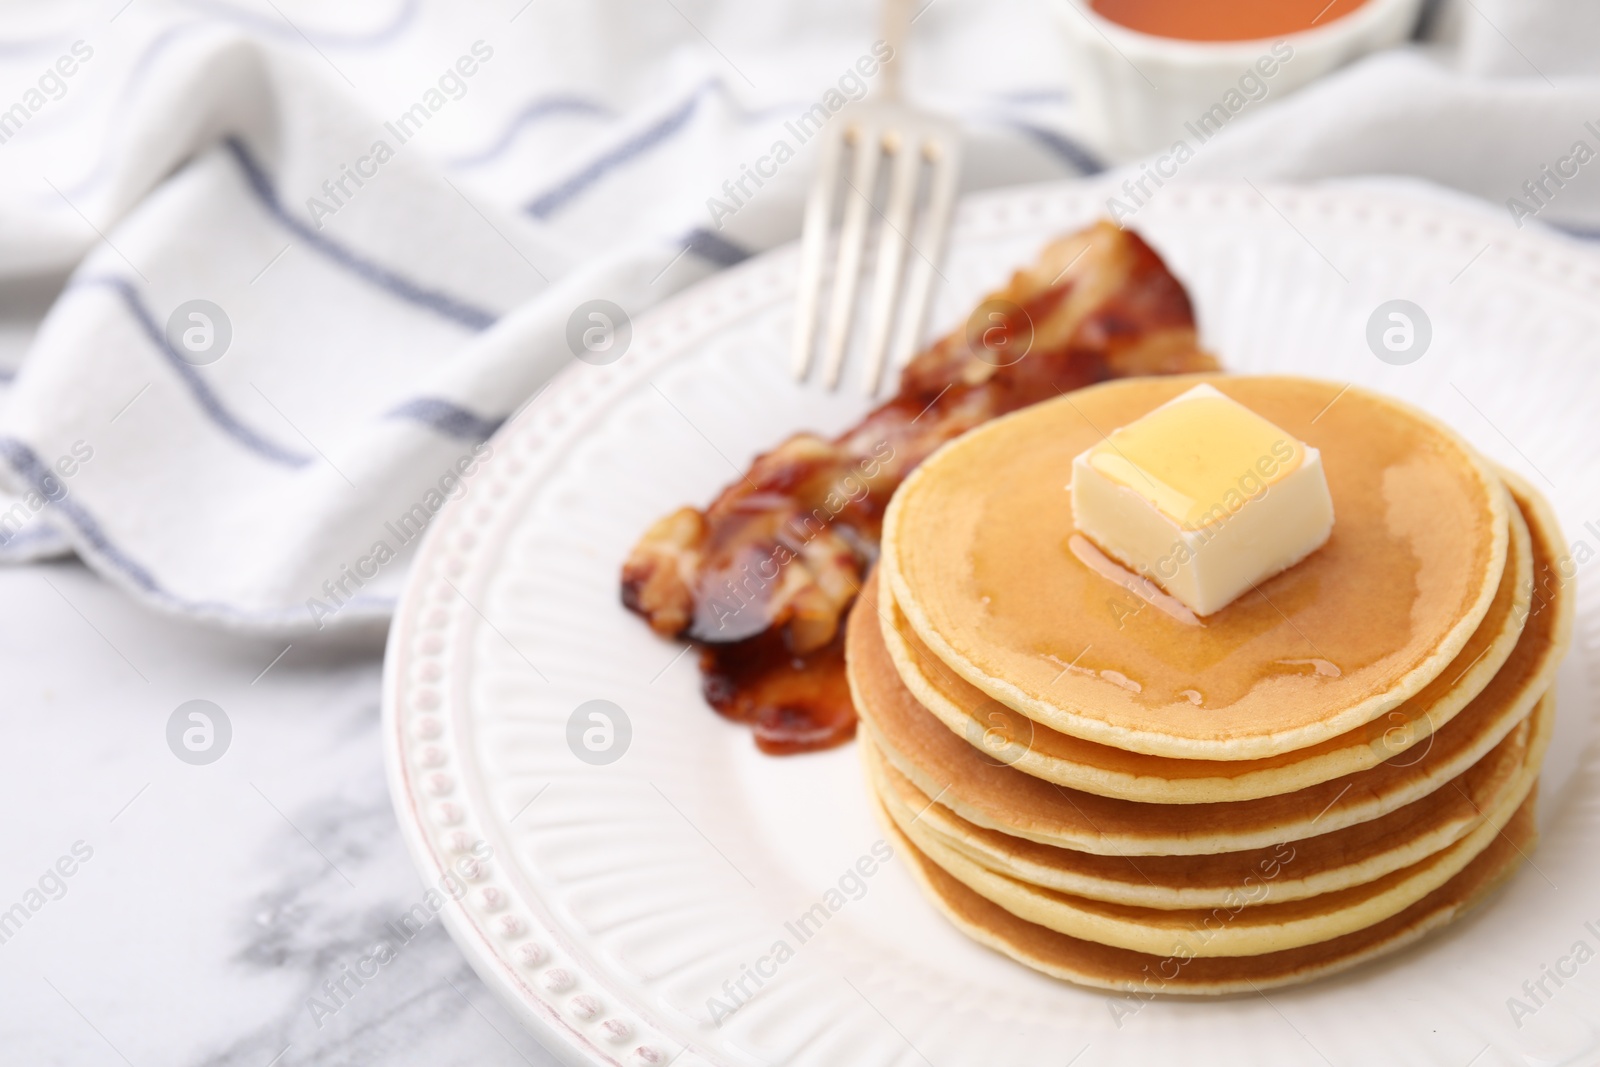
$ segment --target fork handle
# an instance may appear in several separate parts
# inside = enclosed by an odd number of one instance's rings
[[[901,58],[912,20],[912,0],[883,0],[881,12],[881,38],[889,47],[891,53],[890,58],[883,62],[880,71],[879,89],[881,98],[885,100],[897,100],[901,94]]]

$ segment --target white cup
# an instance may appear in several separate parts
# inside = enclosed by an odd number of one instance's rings
[[[1405,40],[1416,24],[1423,0],[1368,0],[1350,13],[1309,30],[1261,40],[1213,42],[1155,36],[1129,28],[1097,14],[1085,0],[1051,0],[1066,37],[1069,79],[1086,141],[1109,159],[1118,163],[1169,147],[1181,137],[1193,143],[1197,132],[1208,137],[1234,116],[1294,90],[1355,59]]]

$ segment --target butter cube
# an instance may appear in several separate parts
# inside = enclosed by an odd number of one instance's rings
[[[1079,531],[1110,557],[1159,586],[1199,616],[1214,613],[1257,584],[1297,563],[1327,541],[1334,521],[1332,503],[1318,452],[1211,386],[1202,383],[1118,430],[1074,458],[1071,487],[1073,519]]]

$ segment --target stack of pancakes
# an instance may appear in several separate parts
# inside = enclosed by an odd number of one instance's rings
[[[980,427],[931,456],[899,490],[886,517],[880,565],[849,625],[847,655],[868,777],[892,837],[936,905],[967,934],[1041,971],[1093,987],[1205,995],[1264,988],[1339,969],[1410,942],[1458,915],[1511,872],[1533,844],[1535,785],[1554,717],[1552,678],[1570,637],[1573,590],[1560,579],[1561,535],[1545,501],[1520,479],[1492,467],[1450,430],[1414,409],[1356,388],[1300,379],[1203,376],[1122,380],[1063,396]],[[1074,531],[1068,487],[1074,455],[1204,380],[1320,451],[1337,517],[1330,540],[1307,559],[1201,620],[1135,576],[1107,568]]]

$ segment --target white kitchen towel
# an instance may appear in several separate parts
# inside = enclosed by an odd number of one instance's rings
[[[856,3],[628,3],[448,5],[406,0],[347,5],[138,2],[38,8],[0,27],[0,427],[0,559],[22,562],[70,550],[153,608],[234,626],[288,632],[378,622],[388,615],[418,532],[481,459],[491,433],[573,358],[568,324],[597,299],[636,315],[680,287],[795,235],[812,162],[803,150],[752,195],[733,198],[723,188],[784,135],[784,122],[832,92],[853,97],[871,86],[856,65],[874,40],[872,13]],[[1196,178],[1413,173],[1502,203],[1587,134],[1584,121],[1600,119],[1600,21],[1553,1],[1477,0],[1430,17],[1430,44],[1371,60],[1232,123],[1185,171]],[[911,95],[959,116],[968,131],[966,188],[1093,174],[1100,164],[1077,139],[1050,10],[1040,3],[933,0],[918,17],[906,61]],[[1538,219],[1582,229],[1600,222],[1600,187],[1584,173],[1539,206]]]

